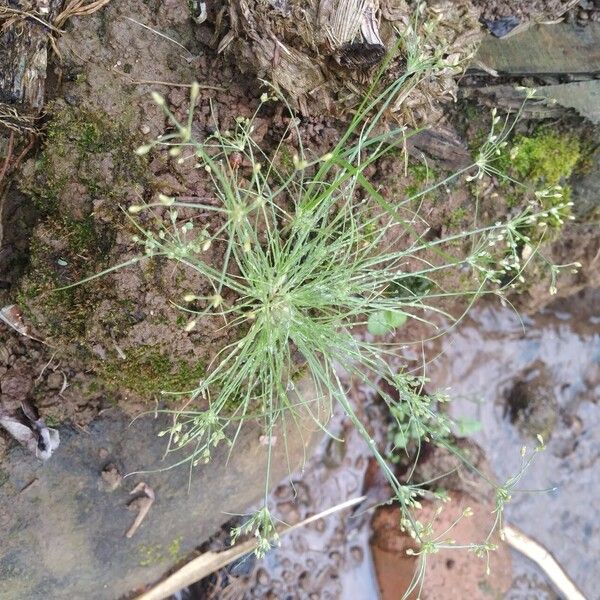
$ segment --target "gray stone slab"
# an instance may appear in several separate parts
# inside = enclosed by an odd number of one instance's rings
[[[220,446],[210,464],[195,468],[191,481],[186,467],[128,477],[114,492],[104,490],[100,474],[107,463],[115,463],[121,473],[160,467],[166,441],[156,435],[165,425],[165,419],[142,418],[130,426],[130,419],[116,410],[110,410],[90,425],[87,433],[67,428],[61,428],[61,446],[50,461],[42,464],[20,447],[14,447],[0,467],[0,600],[57,600],[114,600],[158,579],[170,568],[211,535],[233,514],[243,514],[264,492],[267,447],[259,443],[259,429],[249,425],[242,433],[228,463],[228,447]],[[274,447],[273,484],[287,475],[289,469],[299,467],[310,440],[316,435],[307,429],[289,432],[287,444],[279,443]],[[156,500],[143,524],[130,540],[124,536],[136,516],[126,508],[130,492],[139,481],[144,481],[155,490]]]
[[[582,116],[586,118],[595,124],[600,124],[600,80],[585,81],[569,83],[557,85],[549,85],[538,88],[538,95],[548,99],[554,100],[561,106],[574,109]]]
[[[536,25],[509,38],[499,39],[490,35],[484,39],[475,58],[475,63],[480,62],[502,74],[521,75],[550,74],[589,74],[600,73],[600,23],[591,23],[585,27],[579,27],[562,23],[555,25]]]

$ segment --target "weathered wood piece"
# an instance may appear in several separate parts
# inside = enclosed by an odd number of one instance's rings
[[[295,108],[306,114],[327,112],[338,115],[354,107],[362,99],[387,51],[400,45],[400,50],[387,69],[386,76],[396,79],[406,71],[405,56],[418,35],[419,51],[427,72],[426,59],[435,57],[444,61],[445,65],[433,78],[421,73],[415,87],[400,98],[389,110],[390,114],[404,113],[401,119],[415,124],[433,113],[440,102],[454,97],[457,88],[455,77],[463,71],[462,62],[473,54],[482,34],[477,11],[469,0],[438,0],[434,3],[424,3],[416,14],[416,5],[405,0],[228,0],[229,29],[217,2],[213,8],[208,2],[209,21],[214,23],[219,50],[233,54],[239,69],[252,71],[271,81],[287,94]]]
[[[0,102],[19,105],[28,110],[39,111],[44,105],[49,35],[53,30],[52,21],[62,7],[63,0],[42,0],[9,2],[8,0],[0,0]]]
[[[525,118],[539,119],[557,118],[565,113],[564,107],[546,98],[542,93],[545,87],[539,88],[534,99],[530,99],[524,106],[523,104],[527,96],[527,91],[510,84],[501,84],[475,88],[464,88],[463,93],[464,97],[476,99],[479,103],[491,109],[495,107],[515,114],[520,109]]]
[[[523,32],[509,38],[499,39],[489,36],[482,41],[473,64],[481,63],[501,74],[520,75],[545,75],[549,74],[590,75],[600,74],[600,23],[594,22],[583,28],[563,23],[555,25],[536,25]]]
[[[424,130],[411,137],[407,142],[407,150],[410,155],[419,159],[423,157],[433,159],[438,167],[452,171],[456,171],[464,168],[468,166],[472,163],[472,158],[468,149],[464,143],[454,131],[446,127],[441,126],[435,130]]]

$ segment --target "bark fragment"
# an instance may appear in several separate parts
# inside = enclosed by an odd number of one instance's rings
[[[400,51],[387,70],[388,82],[406,71],[406,54],[437,60],[436,77],[428,76],[427,72],[419,74],[415,88],[392,108],[391,112],[399,119],[415,123],[421,122],[426,116],[435,118],[439,103],[454,97],[456,87],[455,76],[463,70],[466,59],[472,56],[482,35],[477,12],[467,0],[440,0],[410,5],[403,0],[228,0],[230,30],[220,29],[219,50],[233,53],[242,69],[257,71],[258,75],[270,80],[290,97],[294,106],[303,112],[318,113],[324,110],[333,113],[353,108],[363,96],[387,51],[399,45]],[[215,23],[220,14],[208,16]]]
[[[48,59],[48,43],[50,32],[57,30],[51,23],[60,10],[64,0],[18,0],[15,5],[3,2],[4,6],[0,6],[0,102],[21,105],[27,110],[40,111],[44,104],[47,65]]]

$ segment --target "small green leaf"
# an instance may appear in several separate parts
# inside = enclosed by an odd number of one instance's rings
[[[456,423],[458,430],[459,435],[468,436],[476,433],[481,430],[482,424],[479,420],[464,417],[457,420]]]
[[[383,335],[402,325],[406,322],[408,315],[402,311],[388,310],[383,310],[371,314],[368,319],[368,331],[374,335]]]
[[[403,431],[401,430],[395,434],[394,439],[394,445],[396,449],[405,449],[409,441],[409,436]]]

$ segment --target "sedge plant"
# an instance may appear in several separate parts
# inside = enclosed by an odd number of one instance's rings
[[[134,239],[141,247],[138,257],[95,276],[103,275],[143,260],[168,259],[203,276],[213,293],[204,296],[193,289],[174,302],[189,319],[185,329],[191,330],[208,317],[239,333],[236,341],[221,350],[196,388],[181,391],[181,408],[170,410],[171,424],[161,433],[168,437],[168,454],[177,453],[173,465],[207,463],[218,443],[234,445],[238,433],[250,421],[262,423],[267,459],[263,505],[232,537],[253,532],[259,539],[257,554],[262,556],[277,538],[276,526],[268,506],[272,445],[278,427],[284,436],[295,434],[297,423],[308,415],[324,430],[335,403],[339,404],[370,448],[390,484],[404,518],[418,537],[422,537],[411,511],[426,492],[417,485],[400,482],[354,409],[342,373],[359,381],[381,395],[401,429],[417,424],[444,437],[451,425],[425,401],[409,375],[390,366],[398,348],[364,331],[369,328],[382,335],[410,319],[429,322],[435,313],[451,319],[439,306],[442,299],[466,295],[470,301],[484,293],[500,293],[517,279],[536,252],[523,259],[523,247],[534,243],[525,233],[549,217],[536,203],[516,217],[490,224],[474,224],[473,228],[438,239],[427,236],[427,225],[414,207],[432,190],[467,177],[482,177],[493,169],[493,161],[509,135],[511,123],[494,116],[492,130],[474,163],[409,197],[387,200],[366,175],[367,168],[389,152],[402,153],[406,141],[415,131],[383,126],[387,108],[402,94],[440,67],[441,58],[409,57],[406,73],[385,87],[374,84],[335,146],[321,156],[310,156],[299,142],[291,170],[280,167],[281,144],[270,154],[253,140],[253,118],[238,118],[234,131],[219,130],[202,140],[194,136],[193,111],[200,90],[192,85],[189,115],[183,123],[170,111],[163,96],[153,94],[171,124],[168,132],[138,149],[138,154],[166,150],[176,161],[191,161],[203,173],[215,199],[214,203],[158,195],[154,201],[129,207],[130,217],[139,231]],[[445,271],[459,268],[469,274],[473,289],[448,290],[437,283]],[[154,230],[143,226],[135,216],[159,208],[169,214]],[[180,218],[181,209],[215,216],[210,225],[199,231],[192,218]],[[256,113],[268,102],[286,102],[267,86]],[[205,257],[213,244],[222,248],[222,262],[216,265]],[[449,254],[448,247],[458,243],[469,246],[466,256]],[[299,378],[310,380],[310,394],[298,386]],[[415,277],[429,283],[419,291],[414,290]]]

